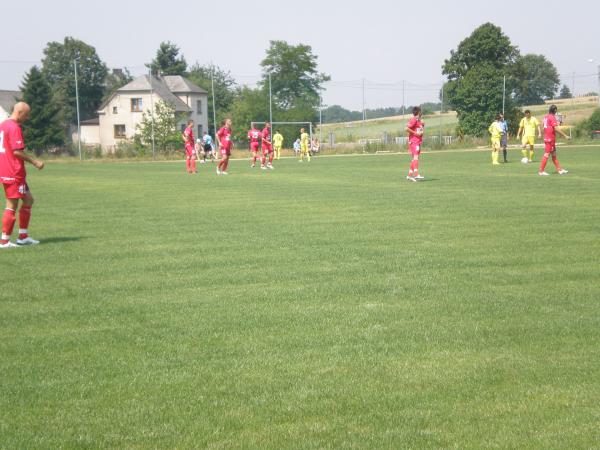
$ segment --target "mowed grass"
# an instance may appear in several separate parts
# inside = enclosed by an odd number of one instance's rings
[[[216,177],[214,165],[200,166],[198,175],[186,175],[183,163],[49,164],[43,172],[31,172],[30,183],[37,200],[30,232],[42,245],[0,252],[0,448],[475,448],[599,448],[600,436],[600,147],[560,149],[560,160],[571,172],[566,176],[537,177],[537,165],[521,165],[518,152],[511,152],[511,163],[492,168],[488,152],[424,153],[421,166],[427,182],[406,182],[407,155],[314,158],[310,164],[282,159],[271,173],[249,168],[247,161],[233,161],[229,177]]]

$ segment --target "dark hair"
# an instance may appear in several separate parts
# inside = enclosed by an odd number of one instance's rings
[[[194,122],[193,119],[189,119],[187,122],[188,125]]]
[[[276,130],[276,133],[280,133],[280,130]]]
[[[421,112],[421,108],[418,106],[414,106],[412,110],[412,114],[416,116],[417,115]]]
[[[529,111],[528,109],[524,111],[524,114],[531,114],[530,109]]]
[[[553,104],[549,108],[549,113],[551,114],[555,114],[557,111],[557,106]]]
[[[502,119],[502,115],[501,114],[497,114],[495,120],[500,120]]]

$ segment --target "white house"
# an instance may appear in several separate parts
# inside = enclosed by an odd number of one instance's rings
[[[193,119],[196,125],[195,131],[199,137],[208,127],[208,93],[182,76],[155,76],[145,75],[139,77],[116,91],[99,109],[98,139],[100,144],[105,151],[112,151],[119,142],[131,140],[136,133],[136,126],[141,123],[143,112],[150,113],[155,104],[160,100],[171,104],[177,112],[184,113],[184,118],[180,124],[184,128],[188,119]],[[86,137],[92,141],[96,135],[91,124],[86,127]],[[96,144],[95,142],[85,142],[82,129],[82,142],[89,144]]]
[[[17,98],[21,97],[21,91],[0,90],[0,122],[4,121],[9,117],[12,112],[13,107],[17,102]]]

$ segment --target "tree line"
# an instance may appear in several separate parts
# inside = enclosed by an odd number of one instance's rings
[[[234,138],[243,139],[246,126],[252,121],[269,121],[269,78],[271,85],[273,115],[280,121],[317,121],[321,93],[330,77],[318,71],[317,57],[308,44],[291,45],[284,41],[274,40],[269,45],[261,62],[261,79],[255,87],[240,85],[228,70],[206,63],[196,62],[189,66],[176,43],[161,42],[154,58],[146,66],[153,75],[183,75],[208,92],[209,131],[214,134],[213,111],[213,79],[217,124],[229,117],[240,127],[234,127]],[[498,26],[488,22],[478,27],[453,50],[442,66],[442,73],[448,78],[443,87],[444,104],[457,111],[459,122],[457,134],[483,135],[496,114],[503,109],[511,127],[517,126],[520,106],[540,104],[559,93],[560,79],[555,66],[543,55],[522,54]],[[93,46],[72,37],[65,37],[63,42],[50,42],[46,46],[40,67],[34,66],[26,73],[21,87],[22,99],[32,105],[32,117],[24,130],[29,146],[39,152],[68,143],[68,129],[76,120],[75,65],[77,65],[81,121],[96,117],[98,108],[118,89],[132,80],[131,74],[125,69],[111,72],[97,54]],[[363,111],[351,111],[334,104],[323,110],[323,120],[328,123],[361,120]],[[366,111],[366,118],[377,118],[401,114],[402,110],[410,111],[411,106],[371,109]],[[440,103],[421,104],[425,113],[439,110]],[[565,99],[573,95],[564,84],[559,94]]]
[[[262,73],[260,82],[254,87],[239,85],[229,71],[208,63],[202,64],[197,62],[189,66],[177,45],[170,42],[161,42],[153,60],[146,65],[153,75],[182,75],[208,92],[209,131],[214,134],[213,111],[213,85],[217,122],[221,123],[226,117],[231,117],[235,124],[245,124],[234,130],[234,138],[241,139],[247,131],[245,127],[252,121],[268,121],[270,113],[269,96],[269,77],[271,81],[273,115],[280,121],[317,121],[319,98],[323,83],[329,80],[329,76],[318,71],[317,58],[308,44],[291,45],[284,41],[271,41],[264,58],[260,63]],[[68,143],[68,129],[77,122],[75,78],[75,64],[77,69],[80,115],[81,121],[97,117],[98,108],[118,89],[131,81],[134,77],[125,69],[111,72],[97,54],[95,48],[80,40],[66,36],[63,42],[51,42],[47,44],[40,67],[34,66],[25,74],[21,88],[23,101],[28,102],[32,107],[31,119],[24,128],[25,137],[30,147],[39,153]],[[170,115],[169,106],[165,105],[165,114]]]

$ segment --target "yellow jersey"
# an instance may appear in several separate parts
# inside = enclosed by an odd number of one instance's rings
[[[307,148],[309,145],[309,141],[310,139],[308,133],[304,132],[306,133],[302,133],[300,137],[302,146]]]
[[[281,147],[284,139],[282,135],[278,133],[276,133],[273,137],[273,143],[275,147]]]
[[[523,137],[536,137],[536,131],[539,126],[539,122],[536,117],[531,116],[528,121],[526,117],[522,118],[520,122],[519,127],[523,129]]]
[[[496,121],[492,123],[488,129],[488,130],[491,135],[492,139],[500,139],[503,132],[504,131],[501,123]]]

